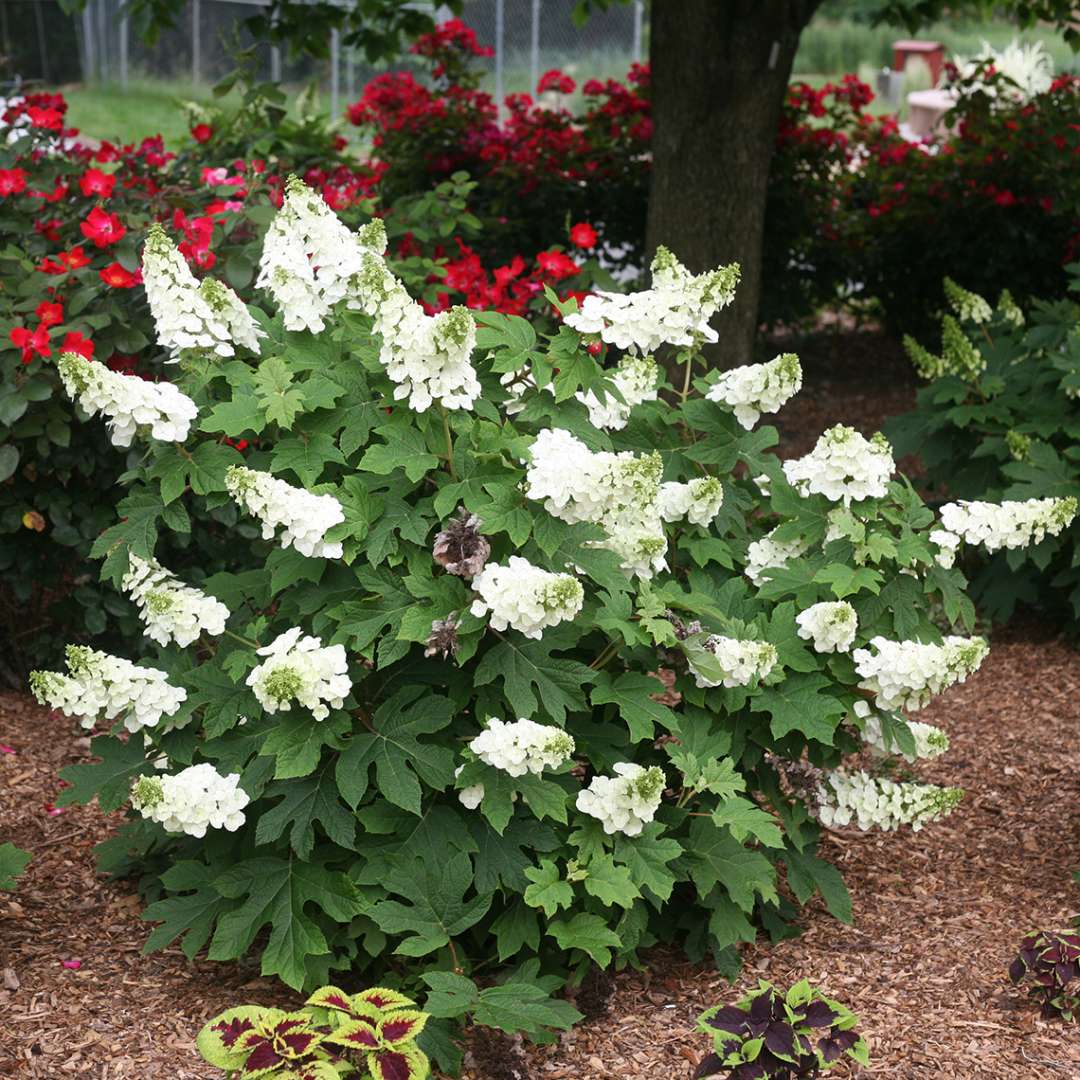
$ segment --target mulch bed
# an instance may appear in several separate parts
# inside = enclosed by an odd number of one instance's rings
[[[745,974],[733,988],[714,972],[659,950],[648,957],[648,970],[619,974],[608,1014],[529,1054],[535,1080],[596,1080],[627,1077],[684,1080],[706,1048],[707,1037],[693,1033],[695,1017],[704,1007],[732,999],[763,976],[783,985],[805,976],[858,1011],[871,1046],[873,1067],[834,1075],[957,1080],[1045,1080],[1080,1077],[1080,1029],[1044,1020],[1004,974],[1020,936],[1034,927],[1061,927],[1080,903],[1071,875],[1080,860],[1080,653],[1031,626],[998,634],[984,668],[921,714],[948,730],[953,746],[944,758],[919,769],[928,779],[965,786],[969,796],[952,817],[917,834],[831,833],[824,852],[843,872],[854,898],[855,926],[839,925],[815,902],[806,910],[802,938],[745,950]],[[0,1076],[26,1080],[209,1080],[220,1075],[197,1058],[193,1037],[205,1019],[233,1003],[252,1002],[292,1007],[297,999],[252,966],[187,961],[176,947],[149,957],[140,954],[148,927],[138,919],[140,900],[126,883],[105,883],[95,874],[91,848],[121,819],[87,806],[51,813],[60,766],[88,757],[89,743],[79,729],[18,694],[0,695],[0,742],[16,752],[0,754],[0,836],[32,851],[35,857],[15,894],[0,894]],[[785,451],[802,454],[827,425],[841,420],[872,432],[889,414],[909,408],[914,388],[895,352],[873,336],[846,335],[802,348],[808,387],[784,412]],[[485,1080],[467,1069],[466,1080]]]

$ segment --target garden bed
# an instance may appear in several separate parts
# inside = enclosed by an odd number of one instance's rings
[[[968,1080],[1039,1080],[1080,1074],[1080,1047],[1070,1026],[1045,1021],[1004,978],[1010,955],[1025,930],[1062,923],[1077,904],[1069,894],[1080,818],[1080,735],[1074,709],[1080,690],[1080,657],[1066,645],[1031,629],[999,635],[989,659],[975,676],[927,709],[924,717],[948,730],[953,747],[929,777],[963,785],[969,793],[959,812],[916,835],[843,833],[829,839],[829,858],[841,867],[854,897],[855,927],[835,923],[816,903],[808,913],[803,937],[749,950],[741,991],[761,976],[783,983],[805,976],[858,1011],[871,1044],[874,1075],[917,1078],[932,1075]],[[252,968],[185,960],[177,948],[146,958],[139,953],[148,928],[138,920],[139,901],[126,884],[103,884],[94,874],[91,847],[110,833],[110,819],[95,808],[72,807],[52,817],[47,806],[57,795],[56,769],[88,754],[76,728],[17,694],[0,697],[0,741],[16,751],[0,755],[0,818],[10,825],[4,835],[35,853],[18,893],[0,902],[0,1075],[45,1080],[71,1075],[93,1080],[208,1080],[214,1073],[197,1059],[193,1036],[205,1018],[240,999],[288,1006],[293,997]],[[688,1076],[706,1041],[692,1031],[698,1010],[736,995],[716,973],[660,953],[646,972],[620,975],[609,1015],[570,1032],[558,1047],[536,1053],[535,1076],[547,1079]]]

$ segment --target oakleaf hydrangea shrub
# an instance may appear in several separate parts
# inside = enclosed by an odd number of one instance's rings
[[[1059,932],[1041,931],[1027,935],[1022,941],[1018,953],[1009,968],[1010,979],[1015,985],[1027,981],[1029,996],[1041,1004],[1042,1015],[1046,1018],[1056,1017],[1072,1022],[1080,1010],[1080,925],[1072,930]]]
[[[908,337],[905,342],[911,361],[928,384],[918,393],[916,410],[892,422],[888,429],[899,453],[920,453],[931,492],[942,501],[939,527],[932,536],[944,566],[958,560],[971,578],[972,597],[993,620],[1007,620],[1019,603],[1034,606],[1075,626],[1080,622],[1080,527],[1075,523],[1080,486],[1080,306],[1074,302],[1038,303],[1026,314],[1004,292],[993,307],[987,300],[946,279],[945,294],[951,310],[943,319],[940,346],[933,349]],[[1073,290],[1080,288],[1080,263],[1073,266]]]
[[[714,1050],[703,1058],[693,1074],[695,1080],[713,1077],[729,1080],[790,1080],[827,1071],[846,1058],[862,1065],[869,1065],[869,1048],[855,1028],[859,1018],[842,1004],[827,997],[803,979],[785,992],[762,980],[756,989],[734,1005],[713,1007],[700,1014],[697,1029],[713,1036]]]
[[[395,990],[377,987],[350,994],[332,985],[318,988],[299,1010],[292,1012],[252,1005],[229,1008],[206,1023],[197,1036],[197,1048],[205,1061],[222,1070],[228,1080],[250,1077],[265,1080],[335,1080],[347,1076],[357,1080],[424,1080],[432,1074],[428,1056],[415,1044],[430,1016],[414,1007],[414,1002]]]
[[[706,372],[700,356],[712,315],[735,295],[737,266],[695,276],[661,248],[649,290],[560,302],[561,322],[545,334],[520,317],[455,308],[432,316],[418,307],[387,265],[379,220],[352,231],[293,181],[263,251],[264,306],[247,309],[259,347],[223,356],[219,341],[179,349],[168,412],[186,416],[187,433],[155,438],[156,410],[135,424],[142,455],[129,468],[116,522],[94,544],[106,580],[137,598],[152,649],[141,664],[89,650],[72,652],[67,673],[37,672],[32,685],[39,699],[98,729],[94,763],[67,768],[65,800],[133,808],[131,820],[101,853],[106,870],[143,870],[153,889],[151,949],[179,940],[185,952],[227,961],[257,951],[263,973],[306,988],[348,971],[423,991],[436,1027],[464,1018],[541,1038],[580,1015],[550,995],[588,970],[633,964],[644,947],[672,940],[730,972],[761,924],[782,936],[795,912],[776,887],[781,872],[799,903],[819,890],[835,916],[851,918],[842,878],[817,852],[822,825],[918,828],[954,807],[958,791],[886,786],[874,767],[851,771],[844,760],[870,746],[878,757],[940,754],[945,735],[909,726],[905,714],[975,671],[985,654],[960,570],[938,562],[934,516],[898,474],[884,437],[834,426],[806,458],[782,464],[769,451],[777,432],[755,424],[799,387],[795,357],[762,371]],[[256,525],[255,538],[235,542],[240,568],[191,583],[156,561],[160,539],[228,506]],[[651,371],[652,391],[621,402],[619,374]],[[592,417],[618,402],[620,422],[599,427]],[[675,389],[655,356],[682,367]]]

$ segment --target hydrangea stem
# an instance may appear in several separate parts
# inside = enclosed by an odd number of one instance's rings
[[[448,415],[446,408],[440,404],[440,410],[442,415],[443,427],[446,441],[448,470],[452,479],[456,480],[457,476],[455,467],[452,438]]]

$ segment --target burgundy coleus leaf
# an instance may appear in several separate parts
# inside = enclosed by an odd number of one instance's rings
[[[381,1042],[377,1033],[378,1020],[368,1017],[358,1017],[344,1023],[327,1036],[328,1041],[342,1045],[369,1051],[380,1048]]]
[[[240,1036],[252,1030],[254,1025],[250,1018],[235,1018],[212,1025],[212,1030],[217,1031],[224,1046],[229,1049],[233,1048]]]
[[[1010,979],[1014,984],[1021,982],[1027,967],[1022,957],[1018,956],[1012,962],[1009,967],[1008,972]]]
[[[419,1080],[422,1074],[417,1057],[406,1052],[395,1050],[383,1050],[369,1055],[367,1061],[374,1080]]]
[[[390,1046],[395,1046],[401,1043],[415,1039],[423,1029],[427,1019],[426,1014],[413,1010],[400,1009],[388,1014],[377,1027],[377,1034],[383,1043]]]
[[[353,1000],[371,1005],[378,1009],[396,1009],[412,1006],[416,1003],[411,999],[396,991],[380,987],[375,987],[363,991],[355,995]]]
[[[830,1063],[838,1059],[858,1042],[860,1036],[852,1029],[841,1032],[835,1032],[821,1039],[818,1044],[818,1048],[825,1062]]]
[[[839,1014],[823,1000],[817,999],[806,1005],[803,1021],[808,1027],[819,1027],[830,1026],[837,1018]]]
[[[742,1035],[746,1031],[747,1017],[746,1011],[734,1006],[726,1006],[719,1009],[705,1021],[711,1027],[737,1035]]]
[[[331,1009],[349,1013],[353,1012],[353,1005],[350,996],[335,986],[325,986],[314,992],[307,1000],[306,1005]]]
[[[272,1042],[263,1035],[253,1047],[241,1070],[241,1075],[250,1075],[271,1069],[283,1063],[285,1059],[277,1050]]]
[[[726,1069],[722,1059],[717,1053],[709,1053],[698,1065],[693,1074],[692,1080],[704,1080],[704,1078],[717,1076]]]
[[[796,1051],[796,1035],[790,1024],[781,1022],[774,1022],[764,1031],[764,1046],[774,1054],[792,1058]]]

